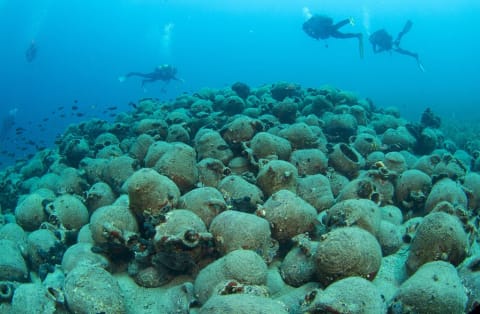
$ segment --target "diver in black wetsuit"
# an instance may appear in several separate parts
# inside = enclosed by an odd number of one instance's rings
[[[177,69],[173,66],[168,64],[164,64],[155,68],[153,72],[148,73],[134,72],[127,73],[126,75],[119,78],[120,82],[123,82],[127,78],[133,76],[138,76],[144,78],[142,81],[142,88],[147,83],[151,83],[157,81],[161,81],[168,82],[172,80],[183,81],[176,77]]]
[[[409,32],[413,24],[409,19],[402,30],[394,41],[393,38],[385,29],[381,29],[375,32],[370,35],[369,40],[375,53],[379,53],[385,51],[392,51],[415,58],[420,69],[424,72],[423,64],[420,62],[418,54],[401,48],[400,46],[400,42],[404,35]]]
[[[29,46],[25,52],[25,57],[28,63],[32,62],[36,57],[37,53],[37,46],[34,40],[32,40]]]
[[[3,118],[0,124],[0,142],[3,142],[7,137],[10,131],[14,125],[16,116],[18,110],[15,108],[11,110],[10,110],[7,115]]]
[[[349,38],[358,38],[359,42],[359,49],[360,55],[363,59],[363,35],[360,33],[342,33],[339,29],[347,24],[353,25],[353,18],[343,20],[334,24],[333,19],[327,16],[321,15],[312,15],[303,25],[303,29],[305,33],[309,36],[318,40],[321,39],[326,39],[331,37],[336,38],[342,39]]]

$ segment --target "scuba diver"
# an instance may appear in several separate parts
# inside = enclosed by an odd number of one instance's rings
[[[124,76],[119,77],[119,81],[122,82],[126,80],[126,78],[133,76],[138,76],[144,78],[142,81],[142,88],[147,83],[151,83],[157,81],[163,81],[167,83],[172,80],[183,81],[183,80],[177,77],[176,78],[177,70],[174,66],[167,64],[163,64],[163,65],[156,67],[153,72],[147,73],[136,72],[132,72],[128,73]]]
[[[32,40],[29,46],[25,52],[25,57],[28,63],[32,62],[36,58],[37,52],[37,46],[34,40]]]
[[[309,36],[317,40],[322,39],[324,40],[331,37],[336,38],[342,39],[351,38],[358,38],[359,44],[359,49],[360,57],[363,58],[363,37],[362,33],[342,33],[339,29],[347,24],[355,25],[354,24],[353,18],[345,19],[341,21],[334,24],[333,19],[327,16],[321,15],[312,15],[307,21],[303,23],[303,31]]]
[[[3,142],[7,138],[10,131],[14,125],[15,123],[16,113],[17,115],[18,109],[16,108],[9,110],[8,115],[7,115],[3,118],[0,124],[0,142]]]
[[[402,30],[394,41],[393,38],[385,29],[381,29],[375,32],[370,35],[369,40],[372,46],[374,53],[379,53],[385,51],[394,51],[401,54],[413,57],[417,62],[418,66],[422,72],[425,72],[424,68],[421,62],[420,62],[418,54],[401,48],[400,46],[400,42],[404,35],[409,32],[413,24],[409,19],[404,26]]]

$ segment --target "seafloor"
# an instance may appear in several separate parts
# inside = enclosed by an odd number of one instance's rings
[[[40,150],[32,158],[0,172],[0,313],[388,313],[467,313],[480,304],[480,251],[478,245],[480,197],[480,140],[462,137],[451,124],[447,128],[433,111],[427,108],[418,122],[405,121],[395,108],[377,108],[372,101],[332,87],[304,88],[292,83],[283,82],[252,88],[240,82],[223,89],[205,89],[166,103],[153,99],[140,99],[131,112],[119,113],[114,122],[92,119],[69,127],[53,148]]]

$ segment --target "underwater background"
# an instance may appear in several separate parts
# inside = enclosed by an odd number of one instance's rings
[[[477,20],[479,1],[256,1],[46,0],[40,1],[0,0],[0,253],[0,314],[56,313],[113,313],[117,314],[184,313],[196,314],[309,313],[480,313],[480,145]]]
[[[84,0],[56,1],[0,0],[0,69],[0,118],[6,117],[11,109],[18,108],[15,127],[20,127],[20,134],[11,129],[6,139],[2,140],[2,163],[24,158],[35,149],[32,138],[38,147],[51,146],[55,138],[68,124],[94,117],[112,120],[113,114],[105,108],[117,107],[119,111],[129,110],[129,104],[147,96],[167,100],[185,92],[192,93],[204,87],[222,88],[239,80],[253,86],[280,81],[294,82],[306,87],[318,87],[326,84],[354,92],[360,97],[367,97],[380,107],[396,106],[407,119],[416,120],[428,106],[443,118],[477,120],[480,97],[478,91],[479,47],[477,22],[480,11],[480,2],[472,0],[446,1],[295,1],[264,0],[260,1],[212,1],[122,0],[106,1]],[[336,21],[350,17],[354,17],[355,25],[342,27],[342,31],[361,32],[366,36],[376,30],[384,28],[395,37],[409,18],[414,23],[411,31],[403,38],[402,47],[418,53],[426,71],[420,71],[412,58],[393,53],[374,54],[369,43],[365,39],[365,58],[360,60],[355,39],[316,41],[301,31],[306,12],[329,15]],[[131,79],[121,84],[116,78],[130,71],[150,72],[156,65],[171,63],[177,67],[184,82],[155,83],[142,90],[139,79]],[[33,40],[39,50],[33,62],[26,62],[25,51]],[[59,107],[68,112],[62,114],[57,111]]]

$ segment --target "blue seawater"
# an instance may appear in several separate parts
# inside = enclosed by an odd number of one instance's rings
[[[478,32],[478,19],[480,15],[480,2],[475,0],[423,0],[356,1],[350,0],[306,1],[278,0],[71,0],[0,0],[0,119],[8,118],[9,111],[16,108],[15,125],[6,132],[1,144],[1,162],[7,162],[28,157],[37,147],[52,146],[55,139],[70,124],[94,117],[109,119],[111,112],[105,108],[116,106],[119,111],[129,110],[129,103],[145,97],[154,97],[167,100],[186,92],[194,92],[204,87],[221,88],[239,80],[253,86],[280,81],[291,81],[306,87],[317,87],[327,84],[355,92],[360,96],[371,98],[378,107],[397,106],[408,119],[416,120],[427,106],[443,117],[474,120],[479,120],[478,107],[480,103],[478,72],[480,68]],[[365,58],[360,60],[355,39],[318,41],[307,36],[301,29],[307,13],[329,15],[336,21],[353,16],[356,25],[346,25],[342,31],[361,32],[366,36],[383,27],[395,37],[409,18],[414,23],[411,31],[402,39],[402,47],[418,53],[425,67],[425,72],[420,71],[412,58],[393,53],[375,54],[365,39]],[[117,78],[130,71],[146,72],[163,63],[175,64],[184,82],[155,83],[142,90],[139,79],[132,78],[121,84]],[[27,63],[25,52],[33,40],[37,48],[36,58]]]

